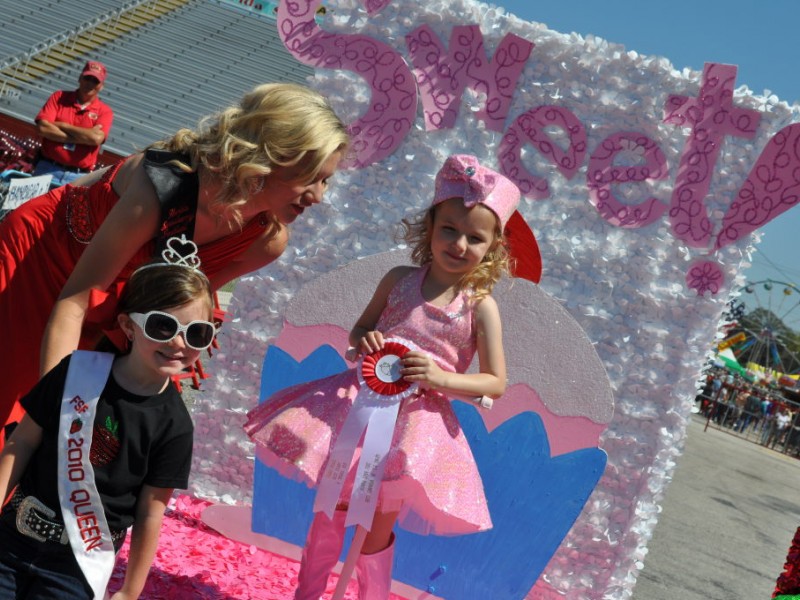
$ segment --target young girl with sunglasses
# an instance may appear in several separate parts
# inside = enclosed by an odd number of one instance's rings
[[[364,357],[362,367],[283,390],[249,413],[245,431],[257,443],[258,457],[273,469],[317,487],[314,518],[303,551],[295,600],[317,600],[325,592],[328,576],[342,552],[345,525],[360,523],[368,532],[356,564],[360,600],[384,600],[389,597],[395,524],[419,534],[458,535],[486,530],[492,526],[481,480],[470,449],[449,401],[453,396],[470,397],[484,407],[505,391],[506,375],[499,310],[490,292],[509,266],[502,230],[519,202],[520,191],[509,179],[481,165],[474,156],[458,155],[449,157],[437,175],[432,205],[419,221],[404,224],[416,267],[397,267],[386,273],[350,334],[350,342]],[[362,394],[366,382],[373,391],[386,390],[393,398],[396,421],[384,418],[387,399]],[[466,373],[476,352],[480,364],[478,373]],[[373,416],[380,413],[373,435]],[[399,366],[399,374],[386,375]]]
[[[216,331],[212,319],[213,303],[209,281],[197,268],[174,264],[151,264],[136,270],[121,295],[117,320],[128,341],[128,351],[116,354],[75,351],[44,376],[22,400],[26,413],[0,455],[0,499],[14,492],[0,514],[0,598],[102,599],[127,529],[132,526],[129,563],[122,588],[111,597],[115,600],[135,599],[141,594],[156,550],[163,514],[174,488],[187,488],[192,454],[193,425],[185,405],[170,378],[192,364],[212,342]]]

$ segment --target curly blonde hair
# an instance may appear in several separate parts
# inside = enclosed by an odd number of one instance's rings
[[[504,274],[510,274],[513,260],[508,253],[505,238],[501,229],[499,219],[495,219],[494,239],[491,246],[479,264],[471,271],[463,275],[458,285],[460,290],[470,290],[475,300],[491,294],[494,286]],[[429,264],[432,260],[431,243],[434,222],[437,209],[439,205],[437,204],[422,212],[412,219],[402,219],[401,224],[402,229],[400,238],[411,246],[411,259],[414,264],[421,266]]]
[[[257,86],[243,97],[239,104],[203,118],[196,129],[182,128],[169,138],[149,146],[189,155],[191,164],[176,163],[178,167],[188,172],[195,172],[200,165],[222,181],[222,190],[214,202],[224,206],[231,218],[241,225],[240,207],[247,203],[253,178],[268,176],[275,167],[300,167],[296,174],[299,181],[313,181],[326,161],[336,152],[345,152],[349,144],[348,130],[322,95],[304,86],[287,83],[272,83]]]

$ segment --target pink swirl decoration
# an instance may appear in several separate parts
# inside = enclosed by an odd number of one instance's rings
[[[492,61],[487,59],[479,25],[455,26],[451,32],[449,52],[430,26],[422,25],[406,36],[406,42],[417,79],[423,108],[426,131],[454,127],[460,108],[460,101],[466,86],[487,96],[485,108],[476,113],[477,117],[484,121],[490,130],[502,132],[517,83],[534,44],[513,34],[507,34],[498,46]]]
[[[712,261],[702,260],[692,263],[686,276],[686,283],[688,288],[696,291],[699,296],[709,293],[714,296],[720,291],[725,279],[724,274],[718,264]]]
[[[692,130],[682,154],[672,196],[669,214],[674,234],[691,247],[708,247],[711,240],[712,226],[704,202],[725,135],[733,135],[750,139],[754,136],[760,120],[760,114],[754,110],[734,108],[732,103],[733,91],[737,70],[736,66],[707,63],[704,68],[699,97],[695,99],[684,96],[670,96],[666,105],[664,122],[682,126],[690,126]]]
[[[724,218],[721,230],[717,237],[714,248],[717,250],[751,233],[795,205],[800,201],[800,124],[795,123],[784,128],[773,137],[762,152]]]
[[[518,185],[522,194],[531,199],[540,200],[548,198],[550,194],[547,180],[532,174],[521,164],[521,152],[524,144],[530,143],[543,155],[547,157],[550,161],[565,178],[572,179],[583,162],[587,149],[587,137],[585,128],[573,113],[566,108],[546,105],[532,109],[517,117],[502,139],[498,149],[498,156],[503,173]],[[568,135],[570,143],[566,152],[552,140],[544,128],[555,125]]]
[[[619,132],[608,137],[596,148],[590,159],[587,174],[587,185],[590,195],[590,201],[605,220],[615,226],[626,228],[638,228],[649,224],[661,217],[667,208],[666,204],[659,202],[654,196],[634,205],[621,203],[614,195],[612,185],[664,179],[668,174],[666,159],[663,153],[654,141],[645,135],[637,132]],[[644,165],[614,165],[614,157],[621,152],[640,148],[643,152]]]
[[[347,167],[363,168],[388,156],[400,145],[412,126],[416,115],[417,99],[416,83],[408,66],[400,55],[387,45],[364,35],[330,34],[321,29],[314,20],[315,13],[323,0],[281,1],[278,8],[277,22],[279,34],[287,50],[301,62],[319,68],[350,70],[362,76],[370,86],[372,94],[369,108],[365,114],[350,125],[352,140],[352,157],[347,160]],[[373,0],[367,4],[368,12],[374,13],[386,6],[391,0]]]
[[[367,0],[365,4],[366,9],[368,14],[371,15],[379,12],[394,0]]]

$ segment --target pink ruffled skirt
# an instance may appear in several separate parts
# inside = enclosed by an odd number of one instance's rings
[[[379,495],[379,510],[386,512],[400,511],[398,522],[404,529],[420,534],[457,535],[488,530],[492,525],[481,480],[470,447],[446,396],[427,391],[406,399],[401,405]],[[302,481],[311,487],[318,485],[331,449],[358,392],[358,383],[353,370],[281,390],[249,413],[244,430],[256,444],[258,459],[284,476]],[[350,496],[359,453],[357,449],[340,500],[346,504]]]

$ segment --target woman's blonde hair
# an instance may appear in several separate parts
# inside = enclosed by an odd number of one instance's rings
[[[471,291],[475,301],[491,293],[494,286],[504,274],[510,274],[512,260],[508,253],[505,238],[501,229],[499,219],[495,218],[494,238],[490,247],[480,263],[471,271],[463,275],[459,283],[459,289]],[[411,259],[414,264],[422,266],[428,264],[432,261],[431,243],[434,223],[436,212],[439,205],[437,204],[419,214],[413,219],[403,219],[401,223],[402,229],[401,238],[411,246]]]
[[[156,143],[151,146],[189,155],[191,164],[177,164],[185,171],[195,171],[200,164],[221,180],[222,188],[215,202],[224,206],[233,220],[241,224],[239,208],[247,202],[253,178],[270,175],[274,167],[300,167],[296,174],[299,181],[312,181],[329,158],[337,151],[345,152],[349,143],[349,135],[346,128],[324,97],[307,87],[288,83],[272,83],[258,86],[244,96],[238,105],[229,107],[214,115],[203,118],[196,130],[185,128],[178,131],[170,138]]]

